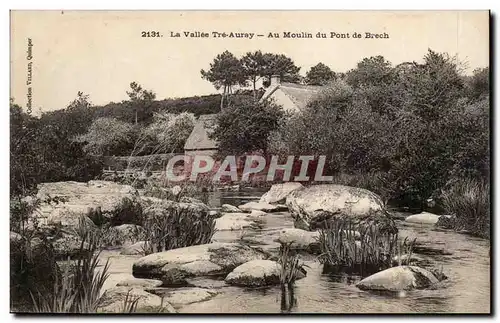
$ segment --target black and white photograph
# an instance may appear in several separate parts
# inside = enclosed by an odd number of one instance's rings
[[[10,312],[14,314],[282,314],[492,314],[491,186],[490,15],[489,10],[396,11],[346,11],[82,10],[10,10]]]

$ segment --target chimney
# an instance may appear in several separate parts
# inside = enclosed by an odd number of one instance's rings
[[[270,84],[271,88],[273,86],[276,86],[280,84],[280,76],[278,75],[272,75],[271,77]]]

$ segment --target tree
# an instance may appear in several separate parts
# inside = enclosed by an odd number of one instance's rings
[[[135,124],[139,123],[138,122],[138,114],[139,110],[143,112],[149,107],[156,98],[156,94],[154,92],[143,89],[140,85],[133,81],[130,85],[131,91],[126,92],[130,99],[130,101],[135,112]],[[140,119],[143,120],[144,116]]]
[[[240,85],[245,86],[247,81],[242,65],[240,60],[236,58],[233,54],[226,50],[221,54],[217,55],[213,62],[210,65],[210,69],[206,71],[202,69],[201,72],[202,78],[207,80],[212,83],[217,90],[223,88],[223,93],[220,105],[222,111],[224,104],[224,100],[228,94],[231,94],[233,86]]]
[[[300,67],[297,67],[291,58],[286,56],[287,55],[279,54],[265,53],[263,59],[264,63],[264,67],[263,71],[268,80],[274,75],[278,75],[283,82],[290,82],[294,83],[298,82],[301,78],[299,74],[300,70]]]
[[[25,112],[11,100],[10,110],[10,157],[11,165],[10,190],[11,196],[29,194],[39,183],[70,180],[75,181],[87,181],[94,178],[102,172],[102,161],[98,158],[85,154],[83,150],[83,143],[72,140],[78,135],[85,132],[92,119],[92,109],[87,96],[80,92],[77,99],[70,103],[66,109],[43,113],[40,118],[36,118]]]
[[[465,84],[461,74],[462,70],[455,57],[451,57],[446,54],[437,53],[429,49],[424,58],[424,64],[412,64],[409,72],[403,74],[398,80],[398,92],[401,108],[408,110],[423,118],[427,121],[431,121],[441,117],[448,110],[457,105],[460,98],[464,96],[465,88]]]
[[[184,112],[179,114],[163,113],[154,113],[153,122],[145,129],[141,135],[141,138],[147,138],[145,143],[149,148],[150,152],[155,154],[160,153],[169,153],[182,151],[185,143],[194,128],[195,118],[193,114]]]
[[[326,65],[321,62],[311,68],[306,74],[306,84],[311,85],[324,85],[330,82],[336,78],[336,74]]]
[[[489,67],[484,68],[474,69],[472,77],[467,78],[467,86],[468,92],[469,97],[473,100],[477,100],[489,95],[490,89],[490,74]]]
[[[265,56],[260,50],[253,52],[247,52],[245,56],[241,60],[242,67],[246,78],[249,79],[253,87],[254,99],[256,96],[256,84],[260,79],[266,75],[266,63]]]
[[[356,68],[349,71],[348,72],[346,77],[347,81],[351,86],[356,87],[371,85],[377,85],[386,84],[391,81],[392,74],[392,70],[391,63],[384,58],[385,57],[379,55],[374,57],[365,58],[360,62],[358,63]]]
[[[277,128],[280,121],[284,115],[282,108],[273,102],[268,100],[261,102],[250,98],[240,97],[232,103],[218,115],[216,125],[210,136],[219,142],[219,152],[223,154],[243,154],[249,152],[261,151],[265,154],[268,149],[268,138],[271,132]]]
[[[88,154],[100,156],[120,155],[124,155],[124,152],[130,151],[135,141],[136,134],[134,128],[131,124],[124,122],[114,118],[99,118],[94,120],[87,133],[76,138],[77,142],[85,143],[84,150]]]

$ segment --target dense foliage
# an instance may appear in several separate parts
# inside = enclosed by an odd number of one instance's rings
[[[210,135],[219,142],[220,154],[241,154],[258,151],[266,153],[268,149],[269,136],[271,132],[278,127],[278,122],[284,115],[283,110],[271,101],[257,101],[252,98],[246,98],[242,97],[234,101],[218,115],[215,128]]]
[[[312,67],[306,74],[305,80],[306,84],[311,85],[325,85],[332,81],[336,79],[336,74],[329,67],[324,64],[320,62],[316,65]]]
[[[274,133],[270,144],[272,152],[290,155],[325,155],[329,157],[328,172],[335,175],[344,174],[350,175],[350,185],[354,177],[360,180],[357,186],[368,188],[382,195],[387,199],[420,206],[427,199],[438,194],[454,178],[469,177],[481,180],[489,178],[489,99],[488,74],[483,70],[476,71],[473,77],[467,78],[462,75],[459,64],[453,58],[429,50],[422,64],[413,63],[403,64],[394,67],[382,57],[367,58],[358,64],[357,68],[347,73],[346,82],[338,80],[326,87],[308,106],[305,110],[282,121],[279,130]]]

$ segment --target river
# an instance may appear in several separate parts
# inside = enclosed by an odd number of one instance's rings
[[[436,267],[441,267],[448,278],[435,289],[417,290],[396,294],[384,295],[358,289],[355,284],[362,277],[351,277],[343,279],[322,274],[322,266],[312,256],[305,260],[307,266],[307,277],[297,281],[294,291],[296,302],[290,311],[296,313],[472,313],[490,313],[490,270],[489,241],[446,230],[435,229],[431,226],[417,225],[409,225],[402,220],[407,214],[392,210],[398,219],[397,224],[400,230],[400,237],[416,238],[420,249],[415,254],[429,261]],[[281,292],[279,287],[252,289],[228,286],[222,281],[205,280],[204,284],[218,291],[218,295],[207,301],[186,305],[178,310],[182,313],[281,313]],[[293,227],[293,222],[289,214],[282,212],[268,214],[261,228],[238,231],[219,231],[214,237],[214,241],[244,241],[275,252],[279,245],[273,241],[277,236],[280,229]],[[214,208],[226,203],[236,206],[259,197],[261,192],[217,192],[209,195],[209,204]]]

